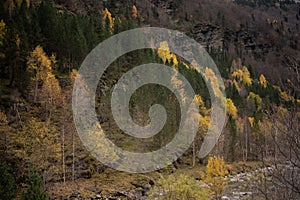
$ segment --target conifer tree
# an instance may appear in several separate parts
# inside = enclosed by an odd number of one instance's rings
[[[41,179],[36,169],[34,169],[31,173],[28,179],[27,180],[28,187],[26,191],[22,193],[21,200],[45,200],[46,198],[46,194],[41,189]]]
[[[39,90],[39,83],[45,81],[49,74],[50,73],[52,73],[51,62],[51,61],[47,56],[44,51],[42,47],[38,45],[30,54],[28,58],[27,65],[27,70],[32,74],[33,74],[32,78],[34,90],[34,97],[33,102],[36,103],[37,103],[38,94]]]
[[[13,175],[8,171],[10,170],[8,165],[4,162],[0,160],[0,195],[0,199],[14,199],[16,195],[16,184]]]
[[[224,187],[228,184],[228,178],[226,178],[224,177],[228,175],[228,172],[225,166],[225,162],[224,162],[223,158],[216,156],[213,156],[209,157],[208,163],[206,167],[205,174],[202,174],[203,179],[204,177],[204,182],[209,185],[209,190],[214,196],[216,200],[218,199],[223,192],[224,191]]]

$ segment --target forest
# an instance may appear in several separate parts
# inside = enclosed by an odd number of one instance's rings
[[[2,0],[0,4],[0,188],[0,199],[20,199],[24,200],[41,199],[164,199],[172,200],[208,199],[300,199],[300,38],[299,34],[300,4],[294,1],[200,0],[123,0],[87,0]],[[179,31],[192,38],[204,47],[217,66],[224,83],[226,98],[223,102],[226,109],[226,124],[212,151],[202,159],[198,155],[211,124],[212,102],[207,81],[215,88],[220,88],[215,71],[207,67],[201,72],[179,55],[172,52],[167,41],[161,41],[159,48],[140,49],[124,54],[110,64],[97,84],[94,107],[98,121],[96,125],[103,129],[102,133],[90,132],[93,136],[104,135],[118,147],[130,152],[143,153],[156,151],[170,143],[179,129],[182,115],[179,100],[172,90],[155,84],[147,84],[137,89],[131,97],[129,103],[129,112],[136,125],[145,126],[150,123],[149,110],[152,105],[159,104],[165,108],[167,116],[166,123],[158,134],[149,138],[135,138],[125,133],[115,121],[111,108],[111,100],[114,87],[123,74],[137,66],[149,63],[158,63],[172,69],[175,73],[168,81],[175,87],[180,88],[183,81],[179,73],[188,80],[195,93],[193,99],[200,107],[196,117],[199,122],[195,137],[190,147],[172,164],[147,173],[129,173],[109,167],[99,161],[90,153],[81,139],[74,123],[72,103],[73,87],[81,79],[80,68],[86,57],[98,44],[119,33],[141,27],[161,27]],[[123,159],[121,155],[105,147],[106,143],[98,142],[108,160],[117,163]],[[184,98],[184,91],[180,90],[178,95]]]

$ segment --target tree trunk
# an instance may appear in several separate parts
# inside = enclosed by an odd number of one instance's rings
[[[38,86],[38,82],[36,79],[35,84],[34,97],[34,103],[38,102],[37,101],[37,94]]]
[[[192,146],[193,150],[193,155],[192,158],[193,156],[192,161],[192,167],[196,166],[195,165],[196,156],[195,147],[195,139],[193,142],[193,148]]]
[[[245,129],[245,156],[244,161],[247,161],[248,159],[248,135],[247,120],[245,116],[244,131]]]
[[[63,124],[62,133],[62,157],[63,173],[63,180],[64,186],[65,188],[66,177],[66,173],[65,158],[65,128]]]
[[[75,179],[75,148],[74,135],[74,131],[72,131],[72,175],[73,191],[74,191],[75,187],[74,189]]]

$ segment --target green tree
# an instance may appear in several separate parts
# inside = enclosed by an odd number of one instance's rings
[[[22,193],[21,200],[45,200],[46,198],[46,194],[41,189],[41,180],[40,176],[35,168],[31,173],[28,179],[27,180],[28,187],[27,190]]]
[[[10,170],[8,166],[4,161],[3,163],[0,159],[0,195],[0,199],[7,200],[14,199],[16,195],[16,186],[15,181],[13,175],[8,171]]]

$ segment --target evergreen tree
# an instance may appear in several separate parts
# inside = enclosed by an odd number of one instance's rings
[[[13,176],[9,171],[9,169],[8,165],[0,160],[0,195],[0,199],[7,200],[14,199],[16,195],[16,186],[15,181]]]
[[[27,180],[28,187],[26,191],[22,193],[21,200],[45,200],[46,198],[46,194],[41,189],[41,180],[40,176],[35,168],[31,173],[28,179]]]

